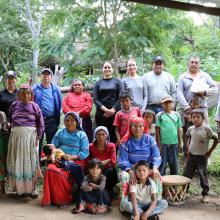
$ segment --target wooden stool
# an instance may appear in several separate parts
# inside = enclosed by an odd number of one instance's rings
[[[181,205],[185,203],[186,191],[188,186],[191,182],[192,180],[186,177],[177,175],[165,175],[167,176],[162,176],[162,181],[164,189],[164,195],[165,195],[167,200],[170,205],[177,205],[175,206]]]

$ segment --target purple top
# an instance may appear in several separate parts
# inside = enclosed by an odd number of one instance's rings
[[[13,102],[10,108],[9,113],[10,113],[11,127],[20,126],[36,127],[37,131],[37,137],[40,138],[42,137],[44,130],[44,122],[43,118],[42,113],[39,107],[36,103],[32,102],[27,103],[27,104],[18,100],[14,102]]]

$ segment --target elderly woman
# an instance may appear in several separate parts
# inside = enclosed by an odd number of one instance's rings
[[[53,139],[52,143],[56,148],[60,148],[65,154],[64,159],[75,164],[76,171],[78,172],[79,168],[84,169],[85,165],[85,160],[89,154],[89,144],[87,136],[80,126],[80,119],[78,114],[74,112],[70,112],[65,115],[64,122],[65,128],[58,130]],[[61,206],[69,204],[72,200],[72,190],[74,183],[80,184],[78,179],[79,177],[81,180],[81,175],[78,177],[75,174],[74,178],[68,171],[58,167],[54,164],[50,164],[47,169],[45,175],[43,190],[43,196],[41,204],[44,206],[52,204],[56,205]]]
[[[96,106],[96,112],[95,116],[96,126],[103,126],[107,127],[111,136],[110,138],[111,142],[116,143],[117,139],[116,140],[115,129],[113,125],[115,114],[119,109],[120,111],[120,107],[119,100],[118,102],[120,92],[123,91],[123,85],[120,79],[114,78],[112,74],[113,74],[113,70],[112,66],[110,62],[106,61],[102,66],[103,78],[97,81],[94,86],[93,91],[93,99]]]
[[[5,195],[5,183],[6,167],[6,163],[7,145],[9,134],[6,130],[3,129],[7,123],[7,117],[9,120],[9,109],[11,105],[16,99],[17,94],[16,83],[16,73],[13,71],[9,71],[6,75],[6,88],[0,91],[0,116],[2,120],[0,121],[1,125],[0,131],[0,197],[2,196],[1,195]]]
[[[100,126],[95,129],[94,134],[94,142],[89,145],[90,156],[88,157],[91,159],[95,158],[99,159],[102,163],[104,167],[103,171],[102,172],[106,177],[106,188],[111,194],[113,190],[113,188],[117,182],[117,174],[115,166],[116,166],[116,147],[114,143],[109,142],[109,133],[107,128],[103,126]]]
[[[12,103],[9,113],[10,113],[11,131],[8,143],[7,166],[8,181],[11,191],[15,192],[19,195],[31,195],[37,198],[38,194],[35,187],[38,179],[41,175],[39,164],[37,157],[37,151],[36,147],[39,145],[39,140],[43,134],[44,128],[44,124],[43,117],[41,111],[39,107],[36,103],[32,102],[33,97],[33,93],[29,85],[25,85],[27,84],[21,86],[18,92],[18,100]]]
[[[62,109],[64,114],[68,113],[69,112],[77,112],[80,117],[82,120],[82,127],[87,135],[90,143],[92,140],[92,122],[90,117],[90,113],[92,109],[92,100],[91,95],[87,92],[84,91],[84,85],[82,81],[77,79],[75,80],[74,80],[72,84],[69,92],[64,98],[62,102]]]
[[[137,65],[135,60],[133,59],[129,59],[126,64],[128,76],[122,79],[123,84],[125,89],[129,91],[132,98],[132,103],[134,106],[138,106],[140,109],[144,110],[146,109],[142,109],[142,106],[144,102],[144,98],[146,98],[146,95],[144,90],[142,77],[138,76],[137,71]]]
[[[142,160],[146,161],[150,164],[152,168],[152,172],[155,178],[160,176],[158,169],[161,163],[161,159],[159,149],[153,137],[148,134],[144,133],[145,128],[145,124],[143,119],[139,117],[135,117],[131,119],[130,126],[130,131],[128,136],[124,138],[123,143],[119,146],[118,163],[120,180],[122,185],[122,193],[121,197],[120,210],[123,211],[127,210],[125,206],[126,203],[125,200],[128,200],[128,189],[129,183],[134,184],[136,183],[136,179],[135,174],[133,170],[134,166],[138,161]],[[162,192],[156,192],[159,194]]]

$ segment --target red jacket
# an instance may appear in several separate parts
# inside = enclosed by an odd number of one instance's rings
[[[79,112],[81,118],[89,116],[92,109],[92,99],[89,93],[85,92],[80,93],[82,94],[77,94],[73,92],[69,92],[64,98],[62,102],[62,109],[64,114],[65,114],[72,111],[75,112]]]

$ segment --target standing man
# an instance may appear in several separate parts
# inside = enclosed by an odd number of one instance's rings
[[[187,119],[187,115],[191,114],[191,110],[190,102],[193,98],[198,97],[199,101],[199,108],[202,108],[204,111],[204,118],[205,118],[204,122],[208,124],[208,114],[207,101],[207,97],[217,94],[218,90],[218,89],[215,82],[214,82],[209,74],[204,72],[200,70],[200,59],[198,56],[194,55],[189,57],[188,64],[188,69],[185,73],[181,74],[178,80],[177,93],[177,99],[179,103],[181,109],[180,113],[182,117],[183,131],[184,152],[185,152],[187,139],[186,141],[186,130],[185,123]],[[191,91],[191,90],[192,84],[194,88],[197,87],[196,90]],[[194,86],[193,84],[194,81]]]
[[[170,95],[173,99],[175,104],[176,98],[176,87],[175,82],[173,77],[170,73],[163,71],[164,67],[164,61],[163,57],[159,56],[156,56],[153,61],[153,70],[147,73],[143,76],[144,91],[145,95],[144,102],[142,108],[142,112],[146,109],[154,110],[155,114],[163,110],[161,103],[162,98]]]
[[[33,89],[35,102],[38,104],[42,112],[44,118],[45,128],[46,139],[47,143],[51,143],[52,140],[58,128],[60,122],[60,118],[61,104],[62,100],[61,93],[58,87],[58,86],[53,83],[51,83],[52,79],[53,73],[51,70],[46,68],[41,73],[41,83],[34,86]],[[44,136],[43,136],[40,142],[39,151],[39,158],[40,158]]]
[[[17,94],[16,83],[16,79],[17,77],[15,72],[13,71],[8,71],[8,73],[6,75],[6,88],[4,90],[0,91],[0,111],[6,112],[5,113],[8,120],[9,118],[9,109],[11,105],[16,99]]]

